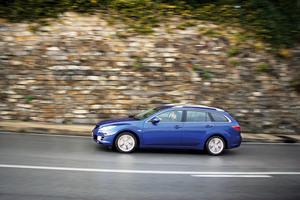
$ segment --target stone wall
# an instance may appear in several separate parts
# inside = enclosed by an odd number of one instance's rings
[[[176,17],[172,18],[167,27],[162,25],[151,36],[128,35],[126,30],[121,24],[110,26],[96,15],[92,16],[84,16],[73,13],[66,13],[59,19],[35,34],[29,31],[31,24],[25,23],[13,24],[1,22],[0,27],[0,118],[5,119],[14,119],[57,122],[55,123],[94,123],[102,119],[127,115],[147,109],[159,104],[174,103],[184,103],[201,104],[223,108],[236,116],[240,121],[245,131],[249,132],[282,133],[299,133],[300,107],[299,95],[290,86],[291,78],[298,67],[290,66],[288,62],[279,61],[263,51],[251,48],[251,40],[238,55],[228,56],[228,52],[235,42],[229,33],[212,37],[202,33],[200,30],[218,27],[213,24],[205,22],[197,22],[197,26],[181,30],[175,27],[180,24],[180,19]],[[261,64],[267,64],[267,68],[259,69]]]

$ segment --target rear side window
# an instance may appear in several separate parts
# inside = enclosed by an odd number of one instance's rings
[[[207,112],[195,111],[191,111],[189,110],[187,111],[186,122],[209,122],[211,121],[208,113]]]
[[[229,122],[229,120],[223,115],[214,113],[210,113],[212,117],[214,122]]]

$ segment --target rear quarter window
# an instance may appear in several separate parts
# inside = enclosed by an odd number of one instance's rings
[[[221,114],[214,113],[210,113],[213,120],[213,122],[229,122],[228,118]]]

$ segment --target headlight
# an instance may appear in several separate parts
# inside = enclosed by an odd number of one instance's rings
[[[103,127],[102,127],[98,129],[98,134],[99,132],[108,131],[116,127],[117,126],[105,126]]]

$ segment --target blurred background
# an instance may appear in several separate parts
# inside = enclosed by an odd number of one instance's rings
[[[200,104],[217,107],[227,110],[237,118],[246,132],[300,134],[300,104],[300,47],[299,43],[300,29],[299,0],[221,0],[217,1],[205,0],[166,1],[160,0],[0,0],[0,119],[8,120],[39,121],[72,124],[93,124],[103,119],[134,114],[160,104],[175,103]]]

